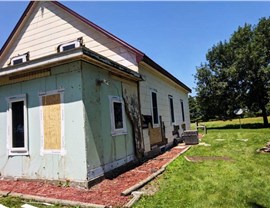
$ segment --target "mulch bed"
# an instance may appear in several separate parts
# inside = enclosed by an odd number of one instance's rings
[[[165,154],[160,155],[153,159],[149,160],[141,165],[122,174],[112,179],[105,179],[96,185],[88,189],[82,189],[70,187],[61,187],[47,183],[32,181],[22,181],[4,180],[0,180],[0,191],[4,191],[24,194],[44,197],[51,198],[75,201],[110,206],[122,206],[128,202],[133,196],[121,196],[121,192],[143,180],[160,169],[163,165],[167,163],[178,154],[184,151],[189,147],[181,148],[176,148],[176,147],[164,153]]]

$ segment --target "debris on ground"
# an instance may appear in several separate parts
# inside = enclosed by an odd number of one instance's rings
[[[258,149],[257,152],[266,153],[270,153],[270,142],[268,142],[265,147]]]
[[[211,144],[208,144],[204,142],[202,142],[197,145],[202,146],[211,146]]]
[[[214,139],[217,141],[225,141],[225,139]]]
[[[247,142],[249,140],[247,139],[236,139],[239,141]]]
[[[38,207],[27,204],[25,204],[20,207],[24,208],[38,208]]]
[[[229,157],[217,156],[184,156],[185,159],[190,162],[195,162],[210,161],[231,161],[233,160]]]

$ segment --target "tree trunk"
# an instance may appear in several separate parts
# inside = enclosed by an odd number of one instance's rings
[[[262,109],[262,113],[263,119],[264,127],[268,127],[269,126],[268,121],[267,114],[265,106],[262,106],[261,111]]]

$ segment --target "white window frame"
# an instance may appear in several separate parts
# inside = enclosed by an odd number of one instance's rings
[[[122,135],[127,134],[126,120],[125,109],[124,102],[122,98],[118,96],[109,96],[110,105],[110,109],[111,125],[111,132],[112,136]],[[123,128],[119,129],[118,130],[115,126],[115,118],[113,106],[114,103],[121,103],[122,109],[122,114]]]
[[[22,59],[22,63],[27,61],[27,58],[28,54],[27,53],[22,55],[21,55],[11,58],[11,65],[18,65],[13,63],[17,60],[18,60]]]
[[[8,103],[7,120],[7,142],[8,152],[10,156],[21,155],[29,155],[28,136],[28,118],[27,99],[27,95],[25,94],[20,94],[22,95],[17,95],[9,97],[6,98]],[[12,113],[12,103],[19,102],[20,102],[23,101],[24,105],[24,111],[23,109],[24,117],[24,147],[16,148],[13,147],[13,142],[12,144],[13,138],[13,132]]]
[[[151,89],[153,90],[150,90],[151,107],[152,117],[153,128],[154,127],[159,127],[160,122],[159,119],[158,104],[157,90]],[[157,113],[158,121],[156,124],[154,121],[154,111],[153,106],[152,93],[155,93],[156,94],[157,104]]]
[[[60,89],[58,90],[54,90],[46,92],[41,92],[39,93],[40,107],[40,117],[41,123],[40,121],[41,137],[41,142],[40,155],[42,156],[45,154],[58,154],[62,155],[62,156],[66,154],[65,145],[65,140],[64,117],[64,89]],[[55,95],[56,94],[60,94],[60,99],[61,117],[61,149],[57,150],[50,150],[44,149],[44,125],[43,112],[43,108],[42,97],[45,96],[51,95]]]
[[[64,50],[64,47],[66,47],[70,45],[73,45],[74,43],[75,47],[73,48],[77,48],[81,46],[81,41],[80,40],[76,40],[68,43],[62,44],[59,46],[59,52],[67,51],[69,50]],[[68,49],[71,50],[73,49]]]

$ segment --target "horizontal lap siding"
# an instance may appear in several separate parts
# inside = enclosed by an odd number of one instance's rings
[[[19,54],[23,54],[29,51],[30,53],[30,60],[57,53],[57,46],[63,43],[75,40],[80,37],[83,37],[84,45],[88,48],[107,57],[108,58],[121,64],[135,71],[138,71],[135,54],[101,33],[75,18],[53,4],[49,2],[41,2],[34,10],[22,29],[21,33],[18,36],[3,58],[0,63],[0,67],[7,66],[10,58],[18,55]]]
[[[171,81],[167,79],[161,75],[153,69],[147,68],[144,66],[140,66],[140,73],[145,77],[145,81],[140,82],[140,95],[142,114],[145,115],[152,115],[151,108],[151,90],[156,90],[157,94],[158,112],[159,116],[162,116],[162,120],[164,121],[166,127],[165,132],[169,142],[173,142],[173,137],[172,133],[173,129],[173,125],[180,125],[184,123],[186,124],[187,128],[189,128],[190,124],[189,112],[188,103],[188,94],[182,89]],[[169,101],[168,95],[173,95],[174,113],[175,121],[172,125],[171,120]],[[182,121],[182,116],[180,100],[183,100],[184,104],[185,118],[185,122]],[[147,137],[146,133],[148,132],[144,131],[144,136]],[[148,141],[145,141],[147,146]]]

